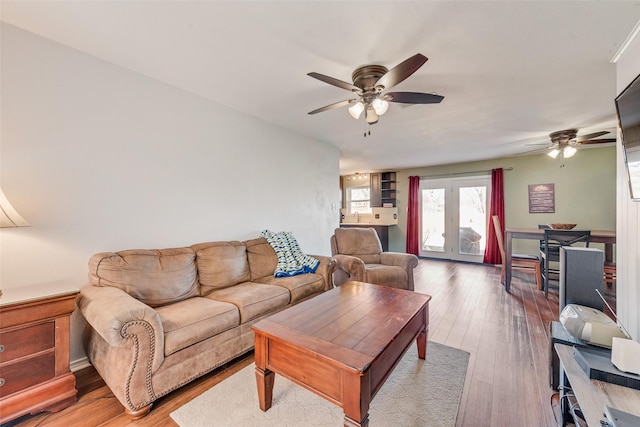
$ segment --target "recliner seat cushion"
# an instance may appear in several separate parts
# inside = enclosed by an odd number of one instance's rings
[[[227,242],[213,242],[197,244],[191,246],[196,254],[196,260],[201,288],[201,295],[204,296],[213,291],[245,282],[250,280],[249,267],[247,258],[246,247],[243,243],[236,241],[229,241]]]
[[[152,307],[160,306],[176,302],[199,295],[198,276],[195,261],[195,252],[190,248],[177,248],[173,249],[149,250],[127,250],[113,253],[109,252],[99,253],[92,256],[89,262],[89,279],[91,284],[95,286],[111,286],[121,289],[136,299]]]
[[[177,303],[157,308],[157,312],[160,317],[163,327],[165,343],[164,354],[166,356],[239,325],[240,321],[239,311],[235,305],[206,298],[195,297]]]
[[[246,282],[232,287],[217,290],[210,293],[206,297],[213,300],[225,302],[233,304],[237,307],[240,313],[240,322],[245,323],[253,319],[284,307],[290,302],[290,295],[289,290],[283,287],[273,285],[250,282]]]
[[[395,287],[401,283],[407,283],[408,280],[407,271],[401,267],[376,264],[365,264],[366,274],[366,280],[368,282],[391,287]]]

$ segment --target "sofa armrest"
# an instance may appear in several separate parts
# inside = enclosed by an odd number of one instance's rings
[[[87,285],[82,288],[77,302],[83,316],[94,331],[110,346],[116,348],[131,347],[131,357],[150,358],[152,360],[133,360],[134,365],[143,366],[149,366],[152,372],[156,371],[164,360],[164,334],[162,324],[158,313],[152,308],[119,289],[112,287],[102,287]]]
[[[319,255],[308,255],[320,261],[318,268],[316,269],[316,273],[321,275],[324,279],[325,285],[325,291],[333,288],[333,273],[336,267],[335,265],[335,261],[330,257]]]
[[[380,255],[381,264],[388,265],[397,266],[402,268],[408,271],[418,266],[418,259],[415,255],[411,254],[396,252],[382,252]]]
[[[339,254],[332,256],[336,263],[336,269],[344,271],[349,276],[349,280],[358,281],[365,281],[365,263],[359,258],[352,256]]]

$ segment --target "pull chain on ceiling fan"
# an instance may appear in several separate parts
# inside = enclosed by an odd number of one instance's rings
[[[416,54],[390,70],[381,65],[367,65],[357,68],[352,74],[353,84],[314,72],[308,73],[308,75],[324,82],[352,92],[357,98],[338,102],[319,108],[307,113],[311,115],[332,109],[349,105],[348,111],[354,119],[359,119],[363,112],[367,127],[378,122],[380,116],[388,110],[389,102],[412,104],[426,104],[439,103],[445,98],[439,95],[414,92],[391,92],[383,93],[383,91],[402,82],[418,70],[428,59],[420,54]],[[367,137],[367,130],[363,136]]]

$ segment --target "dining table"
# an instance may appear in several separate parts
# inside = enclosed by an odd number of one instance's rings
[[[512,249],[513,239],[544,240],[544,229],[536,228],[525,228],[507,227],[505,230],[505,276],[503,284],[506,292],[510,292],[510,287],[512,275]],[[605,262],[613,262],[613,246],[616,242],[616,232],[611,230],[591,230],[590,239],[590,243],[603,243],[605,248]]]

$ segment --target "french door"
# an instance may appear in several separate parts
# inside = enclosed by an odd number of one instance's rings
[[[420,185],[420,233],[421,239],[420,256],[474,262],[482,263],[486,242],[489,208],[490,176],[421,180]]]

